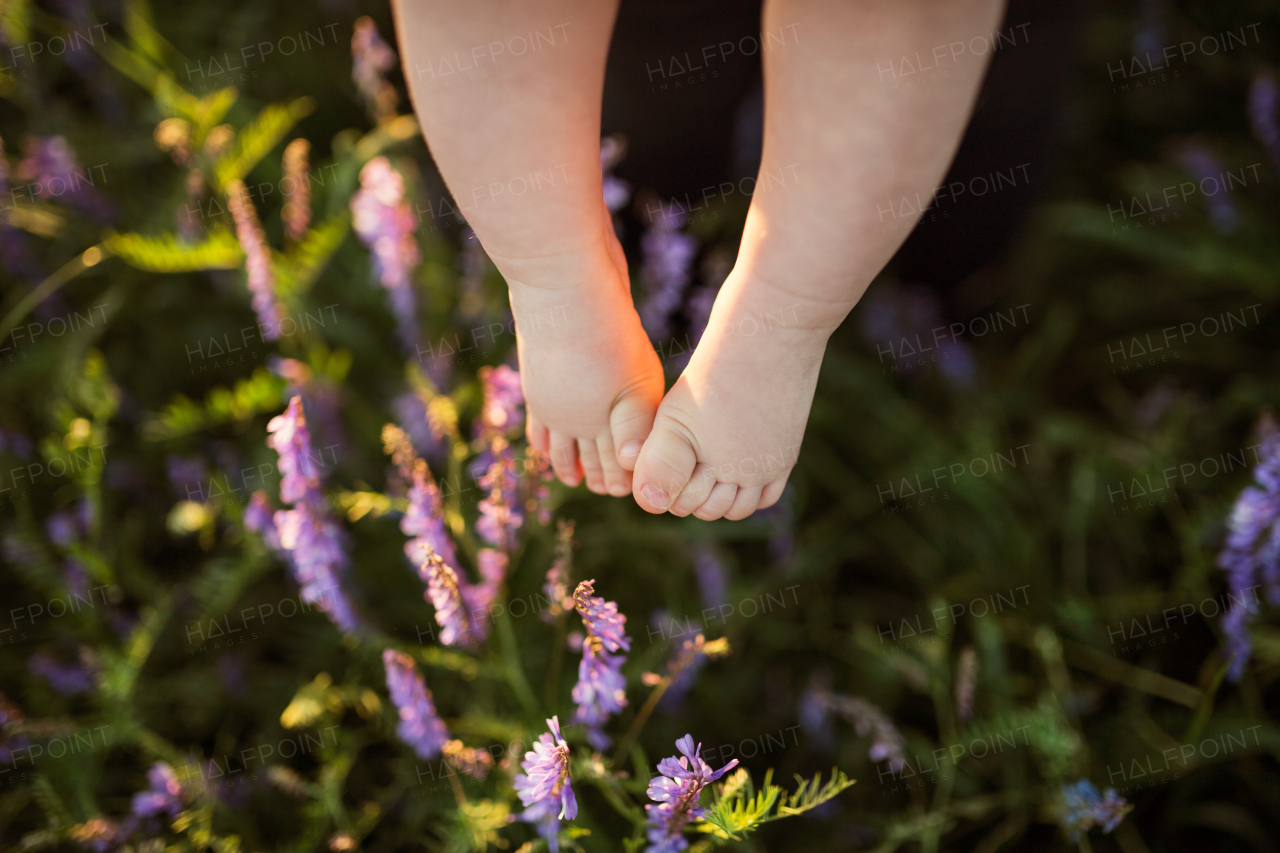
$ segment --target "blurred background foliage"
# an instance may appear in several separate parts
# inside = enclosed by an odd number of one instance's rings
[[[537,737],[545,716],[568,713],[572,668],[558,649],[567,626],[509,613],[510,644],[474,654],[441,646],[396,525],[405,494],[381,447],[384,422],[423,432],[426,407],[463,437],[420,447],[444,488],[451,527],[465,547],[480,491],[463,463],[484,447],[464,439],[482,404],[477,368],[515,359],[503,283],[456,216],[404,101],[370,105],[351,76],[352,26],[367,13],[390,39],[389,11],[378,3],[172,4],[4,1],[0,123],[11,195],[1,201],[6,344],[0,375],[4,555],[0,669],[7,750],[84,735],[97,744],[59,758],[11,760],[0,780],[0,839],[12,849],[110,848],[93,819],[122,820],[155,761],[183,768],[307,736],[320,745],[294,758],[268,757],[217,784],[195,773],[181,817],[145,827],[127,843],[220,849],[539,849],[533,831],[504,823],[511,791],[501,771],[459,796],[396,738],[379,653],[389,645],[413,654],[452,733],[475,747]],[[780,507],[739,523],[646,516],[632,504],[553,486],[549,506],[576,525],[573,573],[627,613],[634,643],[622,732],[644,703],[643,672],[660,671],[687,627],[729,640],[731,657],[706,664],[677,699],[660,703],[621,770],[623,795],[641,804],[647,771],[687,731],[706,746],[713,767],[736,757],[755,779],[842,769],[859,783],[809,814],[733,842],[698,834],[693,844],[751,850],[1273,850],[1280,835],[1280,734],[1275,721],[1280,632],[1265,616],[1254,625],[1254,656],[1238,683],[1225,681],[1220,552],[1230,509],[1254,465],[1226,465],[1260,441],[1280,392],[1277,213],[1280,130],[1250,95],[1277,64],[1274,3],[1094,2],[1082,27],[1054,169],[1037,172],[1036,200],[1005,253],[954,289],[902,283],[891,264],[831,343],[799,462]],[[266,619],[239,636],[210,641],[210,620],[298,598],[296,585],[242,519],[250,492],[278,487],[265,427],[294,393],[305,396],[331,502],[350,536],[347,590],[374,630],[345,637],[318,611]],[[347,213],[362,165],[382,154],[406,180],[422,260],[413,277],[423,344],[406,361],[390,311]],[[655,297],[640,236],[665,226],[693,238],[688,280],[669,312],[671,372],[734,251],[745,209],[739,196],[675,226],[647,221],[639,204],[618,210],[640,302]],[[253,188],[282,302],[299,329],[268,342],[258,336],[225,192],[237,178]],[[93,185],[64,197],[23,195],[23,140],[63,136]],[[1113,832],[1071,839],[1064,787],[1082,778],[1117,789],[1135,808]],[[1246,46],[1172,64],[1176,79],[1138,72],[1122,92],[1109,64],[1256,24]],[[313,227],[304,240],[285,239],[282,150],[297,137],[311,142]],[[604,782],[582,784],[581,850],[614,850],[631,830]],[[554,526],[530,520],[506,599],[536,601],[554,549]],[[1166,190],[1225,170],[1248,177],[1230,193],[1176,195],[1165,216],[1145,209]],[[895,773],[876,749],[888,737],[859,702],[883,711],[907,764]],[[607,772],[574,734],[575,780]],[[939,326],[964,325],[949,347],[908,355]],[[55,619],[48,606],[74,589],[96,603]],[[532,683],[532,706],[505,685],[514,661]],[[78,32],[94,42],[55,56],[50,39]],[[1210,336],[1201,322],[1231,312],[1247,321]],[[1017,321],[980,336],[971,321],[999,314]],[[309,32],[307,51],[262,53]],[[181,139],[157,129],[174,117],[187,122]]]

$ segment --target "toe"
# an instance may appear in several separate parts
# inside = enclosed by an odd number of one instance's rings
[[[617,498],[631,493],[631,473],[620,466],[617,460],[612,439],[610,432],[606,430],[596,439],[596,446],[604,476],[606,491]]]
[[[605,494],[605,478],[601,463],[600,456],[594,441],[589,439],[578,439],[577,444],[578,456],[588,489],[597,494]]]
[[[546,458],[550,456],[550,441],[548,428],[531,412],[526,419],[526,436],[530,445]]]
[[[715,520],[721,518],[734,502],[739,488],[735,485],[728,483],[717,483],[704,503],[694,511],[694,515],[700,519],[707,521]]]
[[[781,497],[785,489],[786,483],[786,478],[771,483],[764,487],[757,509],[766,509],[773,506]]]
[[[581,482],[582,476],[578,460],[576,440],[571,437],[550,429],[549,434],[549,457],[556,476],[566,485],[570,487],[575,487]]]
[[[660,381],[638,383],[625,390],[615,401],[610,413],[610,425],[613,446],[617,449],[616,457],[621,468],[630,472],[636,469],[643,444],[652,430],[657,410],[662,397],[663,388]]]
[[[671,506],[670,512],[674,515],[684,517],[692,513],[702,505],[710,495],[716,484],[715,469],[705,463],[698,463],[688,483]]]
[[[725,514],[725,518],[732,520],[739,520],[747,518],[756,510],[763,490],[762,487],[740,487],[733,503],[730,508]]]
[[[697,454],[687,433],[667,418],[658,423],[649,435],[635,464],[633,483],[633,493],[640,506],[647,511],[657,513],[665,511],[688,483],[697,463]]]

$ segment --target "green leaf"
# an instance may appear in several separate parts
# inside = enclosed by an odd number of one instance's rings
[[[294,300],[309,290],[344,240],[350,227],[350,219],[345,212],[333,216],[317,227],[309,230],[302,241],[287,255],[273,254],[273,270],[276,276],[276,290],[282,300]]]
[[[173,53],[174,49],[159,33],[152,24],[152,14],[149,4],[143,0],[131,0],[125,4],[124,28],[139,51],[145,56],[157,64],[164,64],[166,52]]]
[[[498,831],[508,824],[509,807],[506,803],[483,799],[473,802],[463,802],[452,816],[452,822],[441,829],[445,842],[444,849],[449,853],[483,853],[492,845],[496,847],[501,841]]]
[[[147,271],[168,273],[209,269],[235,269],[244,263],[244,256],[234,236],[224,229],[214,229],[204,241],[192,244],[180,241],[176,234],[170,233],[155,237],[132,233],[108,235],[103,244],[106,249],[131,265]]]
[[[164,412],[151,418],[144,426],[144,437],[151,441],[171,439],[224,423],[243,422],[263,413],[277,410],[282,406],[285,381],[263,368],[258,368],[249,379],[238,381],[232,390],[222,387],[209,391],[204,407],[181,395],[176,395]]]
[[[784,792],[780,787],[771,784],[772,770],[767,771],[762,790],[756,792],[746,769],[738,769],[721,788],[720,797],[711,807],[705,810],[704,822],[710,827],[705,830],[720,838],[739,840],[741,835],[749,832],[770,819],[769,815]]]
[[[740,768],[716,789],[716,802],[705,810],[705,818],[698,828],[719,838],[736,840],[764,823],[805,813],[832,799],[856,782],[834,767],[828,782],[823,786],[821,772],[810,780],[795,776],[799,786],[795,793],[788,797],[782,788],[771,783],[772,770],[767,771],[761,791],[756,791],[746,770]]]
[[[315,107],[315,101],[309,97],[302,97],[287,105],[271,104],[264,108],[252,122],[241,130],[229,152],[215,166],[215,176],[217,185],[224,190],[231,181],[244,178],[260,160],[275,148],[297,121],[311,113]]]
[[[203,144],[210,130],[222,121],[226,114],[234,104],[240,94],[235,86],[227,86],[200,99],[196,114],[191,117],[195,123],[194,144],[198,146]]]
[[[825,786],[821,785],[821,772],[811,780],[806,780],[798,775],[795,776],[799,786],[795,794],[791,796],[785,805],[778,807],[778,817],[798,815],[815,808],[830,800],[854,784],[856,780],[850,779],[838,769],[833,768],[831,777]]]

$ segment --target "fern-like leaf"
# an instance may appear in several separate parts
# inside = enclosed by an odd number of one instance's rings
[[[234,236],[224,229],[213,229],[206,240],[193,244],[181,242],[175,234],[169,233],[158,236],[147,236],[135,233],[111,234],[103,241],[104,248],[133,266],[146,271],[168,273],[212,269],[233,269],[243,264],[244,256]]]
[[[738,840],[743,835],[770,819],[770,814],[784,791],[779,787],[771,784],[772,770],[767,771],[762,788],[758,793],[745,769],[740,769],[723,785],[718,787],[717,801],[705,811],[704,821],[707,826],[705,830],[720,838]]]
[[[276,276],[276,290],[281,299],[295,300],[310,289],[333,255],[341,245],[349,230],[351,220],[344,211],[328,219],[316,228],[310,229],[297,247],[287,255],[273,254],[273,270]]]
[[[796,792],[778,810],[778,817],[798,815],[815,808],[832,799],[840,793],[854,784],[856,780],[849,779],[846,775],[834,767],[831,777],[825,786],[821,784],[822,774],[817,774],[812,780],[806,780],[798,775],[795,776],[799,786]]]
[[[224,190],[231,181],[244,178],[260,160],[276,147],[297,121],[311,113],[315,107],[315,101],[309,97],[302,97],[287,105],[271,104],[264,108],[253,121],[239,132],[231,149],[216,165],[215,174],[217,185]]]
[[[829,781],[823,785],[821,772],[809,781],[797,775],[798,789],[788,797],[782,788],[772,784],[772,770],[767,771],[761,790],[756,791],[746,769],[739,769],[715,789],[716,802],[705,810],[705,815],[698,829],[721,839],[737,840],[765,823],[805,813],[832,799],[855,782],[834,767]]]

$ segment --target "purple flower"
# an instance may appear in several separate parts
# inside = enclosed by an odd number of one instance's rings
[[[287,193],[282,213],[286,238],[295,243],[299,242],[305,237],[311,217],[309,172],[309,162],[310,142],[304,138],[297,138],[290,142],[283,153],[283,169],[284,175],[281,181],[282,187],[287,180],[290,188]]]
[[[256,212],[243,181],[237,179],[230,182],[227,187],[228,205],[233,218],[237,239],[246,258],[247,287],[252,295],[251,304],[257,315],[260,328],[267,340],[275,340],[279,335],[280,321],[285,317],[285,310],[276,299],[274,274],[271,264],[271,253]]]
[[[631,197],[631,189],[628,183],[612,175],[610,170],[622,160],[625,153],[625,146],[618,138],[612,136],[602,138],[600,149],[603,197],[607,208],[611,213],[617,213],[625,207]]]
[[[90,577],[83,564],[74,558],[69,557],[64,560],[63,581],[64,588],[72,595],[82,599],[90,599],[89,583]]]
[[[360,189],[353,196],[350,203],[354,228],[363,243],[372,252],[374,269],[381,284],[387,291],[403,345],[411,351],[416,346],[418,337],[415,299],[412,286],[412,273],[421,261],[421,255],[414,233],[417,221],[406,198],[403,177],[393,169],[385,156],[378,156],[367,162],[360,171]]]
[[[693,550],[694,568],[702,600],[707,609],[718,608],[727,602],[727,580],[725,567],[714,546],[707,543],[698,543]]]
[[[30,657],[28,664],[31,673],[43,679],[59,693],[68,696],[89,692],[95,688],[96,680],[94,673],[87,667],[81,664],[66,664],[61,662],[44,652],[37,652]]]
[[[516,543],[517,530],[523,523],[523,515],[520,511],[518,497],[518,481],[516,476],[514,455],[508,442],[500,436],[494,436],[491,441],[490,452],[491,461],[485,473],[478,478],[478,484],[489,493],[479,504],[480,516],[476,523],[476,531],[485,543],[505,553],[511,553]]]
[[[641,237],[642,263],[640,276],[647,289],[647,296],[639,308],[642,324],[652,339],[664,338],[671,332],[670,316],[680,304],[690,280],[692,263],[697,253],[697,242],[695,238],[678,230],[687,214],[677,203],[670,206],[663,206],[653,219],[650,229]]]
[[[1223,233],[1233,233],[1238,226],[1238,216],[1234,205],[1227,195],[1228,189],[1223,169],[1217,158],[1206,146],[1195,140],[1188,140],[1177,148],[1176,157],[1180,165],[1195,178],[1208,205],[1211,221],[1216,229]],[[1212,193],[1205,191],[1203,184],[1210,179],[1216,188]]]
[[[409,656],[391,649],[385,649],[383,655],[388,689],[393,703],[398,710],[400,721],[397,730],[398,737],[413,748],[418,757],[424,760],[431,760],[439,754],[449,738],[448,730],[438,716],[432,700],[432,696],[414,662]]]
[[[799,702],[798,717],[800,724],[810,739],[822,750],[830,750],[834,742],[834,728],[832,724],[832,709],[830,685],[830,674],[823,669],[811,674],[809,685],[802,694]]]
[[[800,714],[801,723],[814,740],[825,747],[832,741],[829,716],[832,711],[837,712],[853,725],[859,736],[872,735],[872,743],[867,756],[872,761],[886,761],[893,772],[900,772],[905,764],[904,748],[905,740],[887,716],[876,706],[864,698],[843,696],[831,692],[828,685],[829,677],[824,673],[815,673],[801,701]]]
[[[282,551],[279,534],[276,526],[274,517],[275,511],[270,505],[269,499],[265,492],[259,490],[252,495],[243,517],[245,527],[259,534],[271,549],[278,552]]]
[[[207,467],[204,460],[198,456],[186,457],[175,454],[171,454],[167,459],[167,472],[168,478],[176,493],[186,499],[192,499],[193,495],[199,496],[203,494],[203,484],[208,475]]]
[[[170,765],[163,762],[156,762],[146,774],[150,787],[147,791],[136,793],[132,801],[132,813],[139,817],[150,817],[166,811],[170,817],[176,817],[183,809],[184,789]]]
[[[441,628],[440,642],[445,645],[474,645],[479,638],[470,616],[476,610],[464,598],[461,584],[456,573],[429,545],[424,545],[426,553],[420,572],[427,587],[425,597],[435,608],[436,619]]]
[[[312,456],[311,441],[300,397],[294,396],[284,413],[268,422],[269,444],[279,455],[282,501],[296,505],[291,509],[277,511],[272,518],[279,538],[279,547],[285,551],[304,601],[317,604],[337,626],[346,631],[356,631],[360,623],[339,584],[339,574],[346,564],[342,528],[330,516],[327,503],[319,489],[319,476]]]
[[[344,536],[340,525],[329,516],[325,505],[315,498],[303,502],[291,509],[277,511],[274,517],[281,547],[287,552],[294,576],[301,588],[301,598],[306,602],[316,604],[342,630],[355,633],[360,627],[360,621],[340,585],[339,573],[345,566]]]
[[[870,761],[885,761],[893,772],[900,772],[905,764],[904,748],[905,740],[887,716],[875,705],[863,698],[832,695],[832,707],[853,724],[858,736],[872,735],[872,742],[868,754]]]
[[[392,408],[396,416],[396,423],[408,433],[416,451],[424,455],[435,457],[442,449],[441,437],[432,429],[427,408],[420,397],[415,392],[406,392],[396,397],[392,402]]]
[[[409,507],[400,522],[401,531],[412,538],[404,547],[405,553],[412,562],[419,565],[424,553],[424,546],[430,546],[448,565],[456,565],[455,547],[446,530],[440,493],[425,460],[415,459],[411,471],[412,483],[408,492]]]
[[[93,513],[91,505],[86,498],[81,498],[75,506],[56,511],[50,515],[46,522],[46,531],[51,541],[61,547],[66,548],[87,538],[92,525]]]
[[[1262,144],[1270,156],[1276,169],[1280,171],[1280,122],[1277,117],[1280,112],[1280,89],[1274,76],[1268,72],[1261,72],[1255,78],[1248,94],[1248,111],[1250,122],[1254,135]]]
[[[556,554],[552,564],[546,575],[546,581],[543,586],[544,595],[550,602],[548,609],[542,612],[541,617],[546,621],[553,621],[575,606],[569,591],[572,571],[572,553],[574,521],[562,519],[557,524]]]
[[[695,743],[691,735],[687,734],[675,743],[681,756],[664,758],[658,765],[660,776],[652,778],[646,794],[659,804],[645,806],[648,817],[647,836],[650,844],[645,853],[675,853],[689,847],[682,834],[688,821],[704,817],[704,811],[698,805],[701,792],[706,785],[716,781],[739,763],[735,758],[715,772],[700,756],[701,745]]]
[[[286,397],[301,395],[316,427],[317,434],[326,442],[323,447],[327,449],[346,442],[339,413],[341,389],[331,378],[318,374],[307,365],[295,359],[268,355],[267,366],[270,372],[286,380]],[[316,459],[324,467],[323,452]]]
[[[300,396],[293,396],[284,414],[275,417],[268,424],[267,430],[271,434],[267,441],[268,446],[277,451],[279,458],[278,469],[281,475],[280,496],[285,503],[297,503],[313,495],[319,489],[319,475],[311,449],[311,441]]]
[[[1226,573],[1231,607],[1223,618],[1222,626],[1227,639],[1229,667],[1228,676],[1233,682],[1240,680],[1251,652],[1252,644],[1249,626],[1259,611],[1258,586],[1265,587],[1270,604],[1280,605],[1280,434],[1271,422],[1265,421],[1261,430],[1266,434],[1261,443],[1254,475],[1256,484],[1245,488],[1235,503],[1228,522],[1228,536],[1217,562]]]
[[[577,609],[589,634],[600,639],[609,652],[630,651],[630,640],[625,634],[626,616],[619,613],[616,603],[607,601],[594,595],[594,580],[587,580],[580,583],[575,590],[573,598]]]
[[[625,661],[625,655],[614,655],[604,651],[600,639],[589,635],[584,641],[582,651],[583,655],[579,667],[579,679],[572,691],[572,698],[577,706],[572,722],[585,724],[588,742],[598,750],[606,749],[612,741],[601,729],[611,715],[618,713],[629,703],[626,697],[626,680],[620,671]]]
[[[550,733],[542,733],[531,751],[526,752],[521,766],[524,771],[513,778],[513,787],[525,808],[519,819],[537,825],[539,833],[546,841],[551,851],[558,851],[558,826],[561,819],[574,820],[577,814],[577,805],[569,774],[569,748],[561,733],[558,716],[546,720]]]
[[[572,598],[587,630],[582,650],[583,656],[579,668],[579,679],[572,692],[572,697],[577,705],[573,720],[586,724],[588,739],[596,749],[605,749],[611,741],[602,731],[602,727],[609,717],[626,706],[626,681],[620,671],[625,661],[625,655],[610,652],[630,651],[630,640],[625,634],[626,617],[618,612],[616,603],[594,596],[593,579],[579,583]]]
[[[1076,843],[1095,826],[1101,826],[1105,835],[1117,827],[1132,807],[1114,788],[1107,788],[1104,794],[1100,794],[1097,788],[1086,778],[1064,786],[1061,790],[1062,805],[1061,823],[1071,842]]]
[[[379,122],[394,116],[398,96],[393,86],[382,76],[394,67],[397,55],[380,36],[375,22],[365,15],[355,22],[351,48],[353,59],[352,76],[360,95],[371,115]]]
[[[479,423],[479,435],[507,435],[523,426],[524,419],[522,409],[524,399],[519,372],[504,363],[495,367],[482,366],[478,372],[482,387],[484,401]]]

